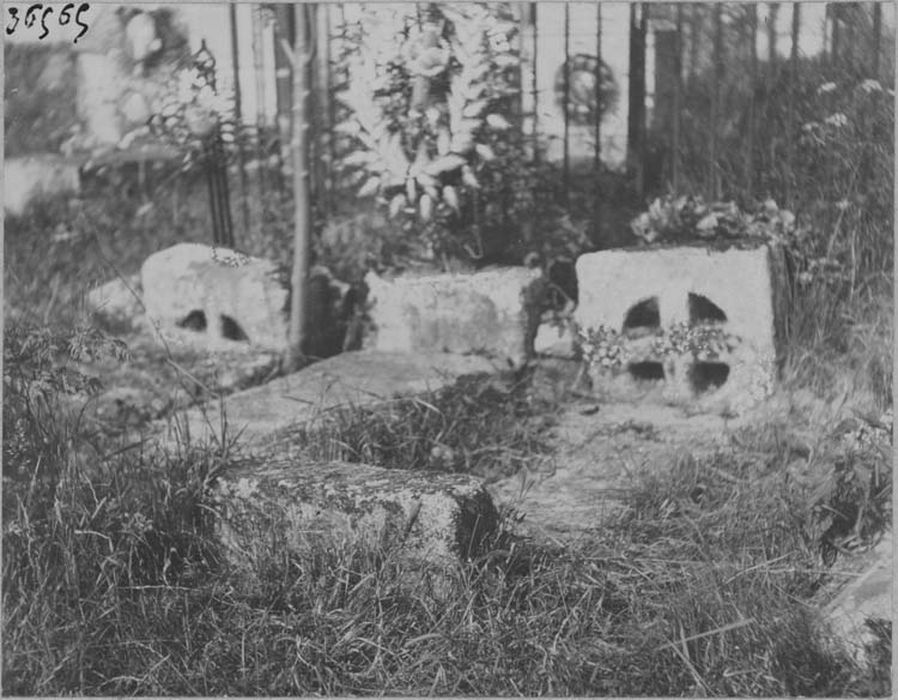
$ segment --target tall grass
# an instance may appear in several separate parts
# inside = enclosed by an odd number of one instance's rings
[[[503,526],[486,555],[449,572],[456,584],[439,595],[404,585],[401,564],[391,553],[338,547],[301,560],[282,553],[267,564],[264,588],[248,592],[225,565],[211,532],[206,486],[231,459],[227,450],[185,446],[171,454],[135,445],[87,443],[77,429],[77,417],[56,412],[55,406],[8,402],[3,417],[17,427],[16,440],[4,440],[4,465],[18,464],[32,480],[5,472],[3,524],[3,682],[6,692],[18,694],[243,694],[248,695],[369,694],[852,695],[889,690],[828,643],[827,632],[805,604],[824,575],[817,549],[819,529],[807,490],[784,466],[792,457],[775,429],[741,435],[742,446],[701,460],[681,459],[662,472],[639,475],[622,513],[589,541],[561,548],[518,540]],[[331,439],[386,466],[430,467],[435,443],[464,456],[469,430],[496,449],[455,467],[497,474],[512,466],[499,455],[521,449],[519,423],[535,420],[535,437],[547,406],[528,404],[528,384],[489,385],[473,380],[461,388],[394,405],[392,413],[348,412],[331,426]],[[321,449],[322,434],[285,434],[300,449]]]

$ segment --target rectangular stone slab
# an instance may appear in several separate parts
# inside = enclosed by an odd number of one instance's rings
[[[533,342],[539,322],[540,298],[543,285],[540,270],[521,267],[492,269],[463,274],[440,274],[397,277],[391,280],[369,273],[364,280],[369,288],[370,316],[375,330],[369,346],[381,351],[480,353],[507,360],[514,366],[521,366],[533,352]]]
[[[257,387],[225,397],[220,404],[213,401],[202,407],[193,408],[180,415],[174,425],[169,426],[168,439],[173,441],[186,431],[193,441],[215,441],[221,435],[222,415],[227,416],[228,436],[240,435],[243,442],[249,443],[286,427],[315,419],[328,409],[342,405],[367,405],[388,400],[398,395],[407,395],[437,390],[455,382],[460,376],[481,373],[495,373],[498,368],[489,360],[480,356],[466,356],[443,353],[416,353],[382,352],[365,350],[337,355]]]
[[[422,471],[393,470],[345,462],[305,463],[278,456],[253,458],[220,476],[211,488],[211,499],[218,513],[215,529],[231,564],[244,573],[249,587],[258,583],[256,576],[270,556],[283,557],[285,551],[302,559],[325,550],[345,551],[360,547],[365,551],[382,553],[391,550],[413,569],[446,569],[464,558],[479,554],[486,537],[498,527],[498,514],[480,480],[469,475]]]

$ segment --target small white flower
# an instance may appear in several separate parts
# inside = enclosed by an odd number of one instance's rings
[[[825,123],[838,128],[844,126],[848,123],[848,119],[844,113],[839,112],[833,114],[826,118]]]
[[[831,92],[835,90],[837,86],[835,82],[827,82],[820,86],[817,91],[818,94],[823,94]]]
[[[843,211],[847,210],[849,206],[849,202],[847,198],[844,198],[836,202],[835,206],[839,211]]]
[[[881,92],[883,89],[879,81],[872,79],[866,79],[860,84],[860,88],[866,93],[877,92]]]

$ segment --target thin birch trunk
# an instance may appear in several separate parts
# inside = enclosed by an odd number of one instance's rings
[[[308,174],[307,139],[308,125],[306,112],[308,59],[306,47],[307,27],[306,7],[298,5],[295,14],[295,41],[293,49],[293,107],[292,142],[294,213],[294,255],[291,279],[291,297],[287,364],[290,371],[299,368],[303,361],[303,343],[305,336],[306,299],[305,284],[307,275],[310,232],[310,210]]]
[[[236,4],[230,3],[229,8],[231,47],[231,56],[233,73],[234,93],[234,106],[235,128],[241,130],[243,121],[242,108],[242,100],[239,70],[239,50],[237,29]],[[250,228],[250,217],[248,201],[249,196],[245,157],[243,134],[238,132],[235,136],[237,148],[238,166],[240,181],[240,193],[241,209],[244,227],[244,235],[248,235]]]

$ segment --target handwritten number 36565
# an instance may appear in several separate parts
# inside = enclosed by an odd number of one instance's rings
[[[50,33],[47,24],[48,18],[54,11],[54,7],[40,4],[33,4],[25,11],[23,23],[26,28],[32,28],[39,16],[42,33],[37,37],[42,40]],[[58,14],[58,22],[61,27],[68,24],[74,19],[75,24],[82,29],[72,42],[76,43],[86,33],[89,27],[81,20],[81,15],[90,9],[90,5],[82,2],[72,16],[72,11],[75,5],[74,3],[67,3]],[[13,35],[20,21],[19,9],[14,7],[7,8],[13,23],[5,29],[7,35]]]

